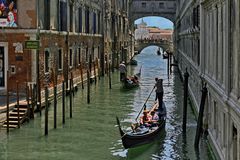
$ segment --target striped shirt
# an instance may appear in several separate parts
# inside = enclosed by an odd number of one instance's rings
[[[127,71],[125,64],[121,63],[119,66],[119,69],[120,73],[126,73]]]

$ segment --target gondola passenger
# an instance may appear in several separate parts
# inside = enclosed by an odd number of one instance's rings
[[[152,128],[153,126],[157,126],[159,119],[159,117],[157,113],[153,110],[152,112],[151,110],[151,118],[152,116],[151,123]]]
[[[140,125],[148,127],[151,126],[152,116],[150,115],[148,110],[144,110],[143,112],[143,116],[140,117]]]

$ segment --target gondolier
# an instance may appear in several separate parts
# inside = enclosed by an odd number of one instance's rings
[[[163,95],[164,91],[163,90],[163,86],[162,82],[163,84],[163,79],[160,79],[156,77],[155,80],[156,82],[154,88],[156,88],[156,96],[155,101],[158,100],[159,108],[161,111],[162,109]]]
[[[123,62],[119,65],[120,77],[120,81],[126,80],[125,79],[127,74],[127,71],[126,66],[124,61],[121,61]]]

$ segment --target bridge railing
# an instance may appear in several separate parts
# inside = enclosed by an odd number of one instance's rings
[[[172,41],[163,39],[139,39],[134,42],[139,43],[164,43],[164,44],[168,43],[172,43]]]

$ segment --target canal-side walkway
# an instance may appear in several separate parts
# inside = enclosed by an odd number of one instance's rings
[[[0,126],[1,124],[4,120],[6,120],[7,103],[7,97],[4,95],[0,95]],[[9,96],[9,110],[13,109],[15,107],[17,99],[16,100],[16,96]],[[20,102],[23,102],[24,101],[23,98],[19,98],[21,99]]]

